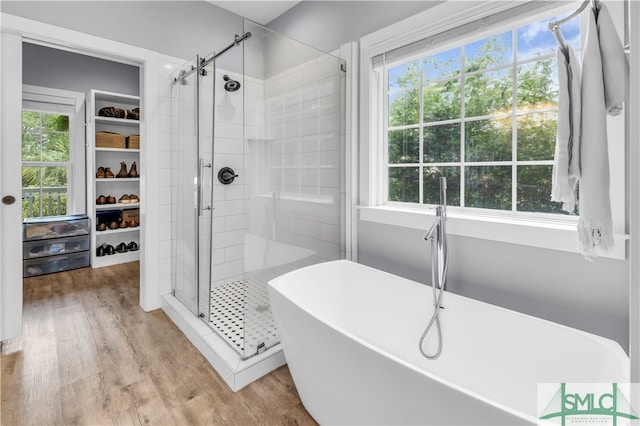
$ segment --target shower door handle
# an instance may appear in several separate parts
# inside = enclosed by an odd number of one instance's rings
[[[199,160],[199,166],[198,189],[198,215],[201,216],[204,210],[212,210],[211,205],[203,207],[203,184],[204,168],[212,168],[212,164],[208,163],[205,163],[205,159],[201,158]]]

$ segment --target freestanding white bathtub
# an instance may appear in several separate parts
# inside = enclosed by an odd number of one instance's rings
[[[537,422],[537,383],[629,382],[629,359],[617,342],[568,327],[450,293],[444,293],[440,318],[443,336],[443,354],[436,360],[423,359],[418,349],[418,340],[433,311],[430,287],[355,263],[342,260],[310,266],[288,273],[268,282],[272,309],[292,376],[303,403],[310,414],[321,424],[528,424]],[[425,344],[428,349],[436,341],[433,332]]]

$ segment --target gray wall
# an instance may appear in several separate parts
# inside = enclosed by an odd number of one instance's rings
[[[450,260],[446,287],[453,292],[607,337],[619,342],[624,350],[628,351],[628,262],[599,258],[592,262],[586,261],[582,255],[465,237],[449,236]],[[360,221],[358,239],[359,262],[380,269],[423,283],[431,283],[430,245],[423,240],[424,231],[369,222]]]
[[[92,89],[97,89],[133,95],[139,95],[139,71],[138,67],[42,46],[23,42],[23,84],[88,93]]]
[[[361,37],[441,3],[443,1],[309,1],[305,0],[269,23],[267,27],[282,34],[327,52],[332,52],[347,42],[358,41]]]
[[[2,0],[0,4],[0,10],[4,12],[144,48],[179,58],[189,59],[197,54],[207,55],[214,51],[218,51],[232,42],[235,34],[243,34],[243,18],[204,1],[12,1]],[[219,60],[218,65],[227,70],[242,72],[242,49],[232,49]]]

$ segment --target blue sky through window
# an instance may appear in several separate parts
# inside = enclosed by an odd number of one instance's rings
[[[544,55],[552,54],[557,49],[557,43],[548,27],[548,23],[563,18],[563,14],[538,21],[521,27],[517,29],[517,60],[521,61]],[[453,77],[459,74],[461,67],[461,47],[452,49],[429,56],[423,59],[422,67],[425,81],[430,81]],[[464,46],[468,66],[470,58],[477,58],[481,48],[489,40],[494,39],[504,46],[505,50],[501,56],[494,56],[492,66],[497,66],[511,62],[513,53],[512,38],[512,32],[508,31],[470,43]],[[577,17],[572,20],[563,24],[561,30],[564,39],[577,51],[580,47],[580,19]],[[389,69],[388,73],[389,81],[389,92],[409,85],[399,84],[398,79],[404,77],[410,68],[418,69],[418,60]],[[410,85],[419,83],[416,81],[412,81]]]

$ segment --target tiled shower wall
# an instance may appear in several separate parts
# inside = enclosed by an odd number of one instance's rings
[[[217,286],[243,279],[245,250],[244,237],[246,226],[246,217],[247,171],[244,158],[245,146],[245,137],[243,128],[245,108],[247,114],[258,113],[262,99],[254,99],[248,92],[257,93],[262,92],[251,89],[247,91],[246,87],[253,84],[259,84],[249,79],[243,79],[242,75],[218,69],[216,73],[215,95],[214,162],[213,196],[215,209],[213,213],[213,267],[212,284]],[[238,176],[233,183],[226,185],[220,183],[217,177],[218,171],[223,167],[231,167]],[[234,92],[229,92],[224,89],[224,74],[241,83],[241,88]]]
[[[267,79],[264,83],[264,129],[262,137],[248,138],[248,157],[252,171],[250,212],[265,212],[249,218],[249,232],[289,245],[303,248],[313,252],[319,260],[334,260],[344,256],[344,246],[341,242],[340,228],[344,194],[341,192],[343,145],[341,112],[342,108],[341,85],[343,81],[339,62],[336,58],[323,56]]]

